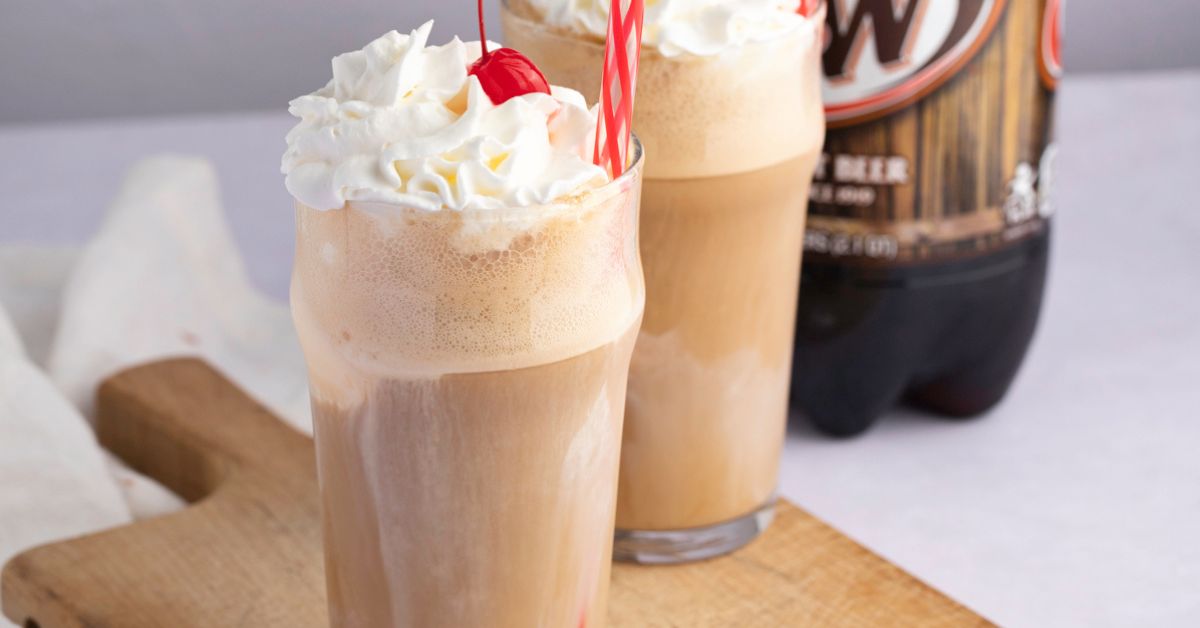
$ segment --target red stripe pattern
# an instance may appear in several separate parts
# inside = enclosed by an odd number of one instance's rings
[[[594,153],[594,163],[606,168],[614,178],[623,173],[627,164],[634,102],[643,28],[644,0],[612,0],[606,45],[600,101],[600,119],[598,120]],[[628,1],[628,7],[623,10],[621,5]]]

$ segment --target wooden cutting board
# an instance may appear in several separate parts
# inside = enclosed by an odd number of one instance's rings
[[[201,361],[183,359],[152,364],[126,371],[107,381],[98,392],[97,429],[101,442],[133,467],[165,484],[193,504],[182,512],[35,549],[15,557],[3,570],[0,591],[5,616],[27,628],[243,626],[316,627],[327,626],[313,447],[310,439],[290,428]],[[764,627],[820,625],[967,626],[991,624],[787,502],[783,502],[774,525],[762,538],[728,557],[679,567],[615,566],[610,603],[611,627]]]

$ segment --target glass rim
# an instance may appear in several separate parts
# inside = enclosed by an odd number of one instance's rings
[[[490,224],[576,214],[601,205],[631,186],[634,178],[640,178],[645,159],[644,145],[636,135],[631,132],[629,165],[622,174],[599,186],[576,191],[545,203],[506,206],[497,208],[477,208],[458,210],[443,206],[433,210],[406,204],[383,201],[347,201],[340,209],[353,209],[382,216],[415,215],[427,216],[431,219],[461,219],[482,224]]]
[[[644,160],[644,147],[635,133],[631,132],[629,142],[632,150],[628,159],[628,165],[625,170],[621,175],[614,177],[611,181],[595,189],[600,190],[608,187],[613,184],[624,181],[635,176],[637,171],[642,167]]]
[[[591,33],[579,32],[563,26],[550,24],[512,9],[515,0],[501,0],[503,14],[502,19],[513,19],[536,28],[540,37],[550,37],[569,40],[575,45],[581,45],[596,49],[603,55],[606,47],[606,38]],[[643,44],[641,50],[644,66],[647,56],[653,56],[653,61],[680,64],[708,62],[719,56],[691,54],[668,56],[662,54],[656,47]],[[749,41],[734,45],[733,50],[751,50],[757,47],[765,48],[787,39],[786,35],[799,36],[800,30],[761,40]],[[818,0],[818,10],[807,18],[817,23],[819,28],[823,22],[826,14],[826,0]],[[511,47],[506,40],[505,47]],[[816,39],[820,40],[819,32]]]

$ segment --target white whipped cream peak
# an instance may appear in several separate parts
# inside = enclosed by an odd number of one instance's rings
[[[494,105],[476,78],[467,74],[468,66],[481,56],[480,43],[455,40],[441,46],[427,46],[432,20],[406,36],[392,30],[359,50],[334,57],[332,79],[323,89],[291,101],[289,111],[302,120],[287,134],[288,147],[281,163],[288,190],[297,200],[315,209],[330,210],[358,201],[407,205],[429,210],[487,209],[544,204],[609,181],[606,171],[590,162],[596,123],[596,110],[589,110],[581,93],[553,86],[550,94],[534,93],[510,99],[502,105]]]
[[[807,25],[810,19],[798,13],[801,0],[645,0],[643,45],[656,49],[664,56],[673,57],[685,55],[712,56],[748,43],[769,40]],[[607,36],[610,1],[606,0],[524,0],[539,13],[542,20],[549,24],[602,38]]]

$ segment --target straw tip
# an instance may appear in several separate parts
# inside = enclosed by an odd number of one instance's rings
[[[644,11],[643,0],[629,0],[627,8],[623,9],[621,0],[612,0],[605,52],[600,106],[601,116],[597,123],[596,145],[594,151],[596,164],[607,168],[614,178],[625,171],[632,130],[633,104],[636,84]]]

